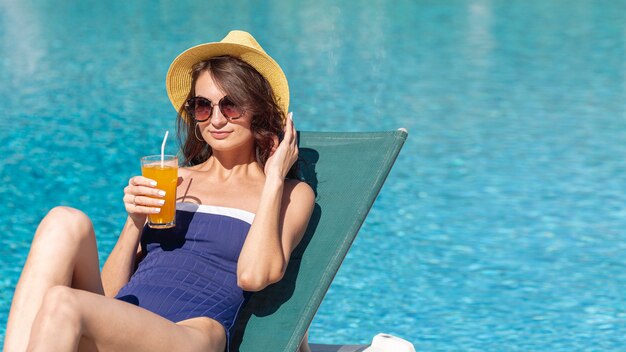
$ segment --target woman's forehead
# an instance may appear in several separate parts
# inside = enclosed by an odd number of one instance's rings
[[[196,96],[201,96],[213,101],[216,102],[227,94],[223,91],[215,81],[209,71],[202,71],[199,75],[194,88]]]

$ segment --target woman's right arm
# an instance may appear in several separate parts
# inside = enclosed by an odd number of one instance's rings
[[[140,255],[140,245],[141,233],[148,214],[158,213],[162,204],[161,199],[164,195],[163,191],[155,188],[156,181],[140,176],[136,176],[129,179],[129,184],[124,190],[124,195],[123,199],[128,216],[125,224],[116,244],[105,263],[102,272],[102,279],[104,290],[106,296],[115,296],[120,289],[128,282],[135,269],[137,260]]]

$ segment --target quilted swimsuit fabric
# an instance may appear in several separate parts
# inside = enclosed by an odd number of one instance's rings
[[[144,308],[175,322],[197,317],[206,317],[216,320],[224,326],[228,340],[230,340],[230,332],[238,312],[246,296],[243,290],[237,286],[237,261],[253,219],[253,213],[237,209],[188,203],[177,203],[176,224],[175,228],[158,230],[145,227],[142,235],[141,244],[146,255],[129,281],[119,292],[116,298]]]

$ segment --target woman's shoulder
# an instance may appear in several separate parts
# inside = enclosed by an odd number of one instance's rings
[[[315,194],[310,185],[302,181],[291,179],[286,180],[284,185],[283,200],[282,204],[286,220],[288,217],[290,223],[295,224],[299,224],[298,227],[301,226],[303,231],[307,224],[315,206]]]
[[[296,199],[305,202],[313,202],[315,198],[315,193],[311,186],[306,182],[295,179],[286,179],[284,185],[284,195],[288,198],[292,200]]]

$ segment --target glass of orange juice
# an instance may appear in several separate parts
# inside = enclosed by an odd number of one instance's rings
[[[152,228],[161,229],[170,228],[175,226],[176,200],[176,193],[178,177],[178,158],[174,155],[149,155],[141,158],[142,175],[157,182],[156,188],[166,192],[164,199],[165,202],[159,213],[148,215],[148,226]]]

